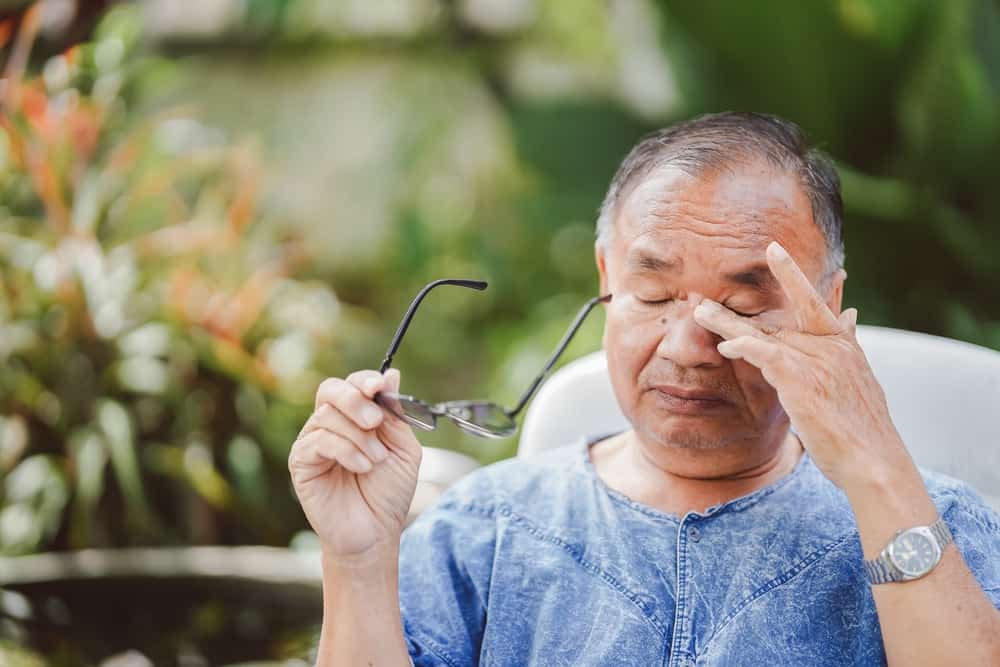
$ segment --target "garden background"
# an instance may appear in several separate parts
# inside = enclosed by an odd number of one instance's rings
[[[151,0],[129,3],[48,0],[0,3],[0,436],[0,552],[7,556],[95,547],[310,544],[306,524],[289,486],[285,459],[321,379],[377,366],[406,306],[422,285],[440,276],[488,280],[486,292],[442,289],[427,299],[396,358],[406,392],[431,400],[479,396],[511,404],[538,370],[580,305],[596,292],[592,239],[596,210],[618,162],[642,134],[680,119],[723,109],[770,111],[795,121],[836,160],[844,183],[848,274],[845,303],[859,308],[861,322],[933,333],[1000,348],[1000,4],[989,0],[771,0],[759,2],[616,0]],[[486,463],[513,455],[517,441],[472,439],[447,425],[421,437],[424,444],[463,451]],[[598,315],[584,326],[565,361],[599,347],[602,322]],[[17,614],[7,616],[0,629],[17,639]]]

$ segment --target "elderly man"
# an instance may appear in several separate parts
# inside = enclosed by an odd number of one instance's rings
[[[807,146],[797,126],[769,115],[725,113],[695,119],[647,136],[632,150],[616,173],[601,210],[595,253],[602,295],[608,294],[604,343],[614,392],[631,430],[570,444],[532,460],[504,461],[466,476],[405,531],[401,527],[414,491],[421,450],[408,425],[374,403],[377,392],[398,390],[399,373],[364,371],[320,385],[315,410],[292,449],[289,467],[305,513],[322,540],[325,606],[319,665],[531,665],[1000,665],[1000,519],[969,486],[915,467],[889,416],[884,397],[855,339],[856,310],[840,311],[844,279],[839,181],[831,165]]]

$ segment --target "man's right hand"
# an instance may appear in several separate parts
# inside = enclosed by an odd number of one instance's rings
[[[401,532],[415,490],[422,450],[409,426],[372,400],[377,393],[399,391],[399,372],[391,368],[383,375],[371,370],[355,372],[345,379],[329,378],[317,389],[315,409],[290,450],[289,467],[295,490],[308,520],[320,539],[326,559],[347,564],[363,561],[373,554],[398,547]]]

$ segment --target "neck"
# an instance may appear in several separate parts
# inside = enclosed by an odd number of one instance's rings
[[[591,450],[591,457],[598,475],[607,485],[636,501],[667,513],[682,516],[690,511],[704,512],[708,508],[751,493],[788,475],[799,461],[803,451],[800,441],[789,431],[778,436],[777,440],[747,449],[698,450],[674,448],[646,444],[631,430],[597,444]]]

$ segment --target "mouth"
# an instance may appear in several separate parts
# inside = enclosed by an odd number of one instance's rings
[[[730,402],[721,395],[710,391],[693,388],[683,388],[670,385],[657,385],[652,387],[659,403],[667,410],[679,414],[701,414],[722,411],[731,406]]]

